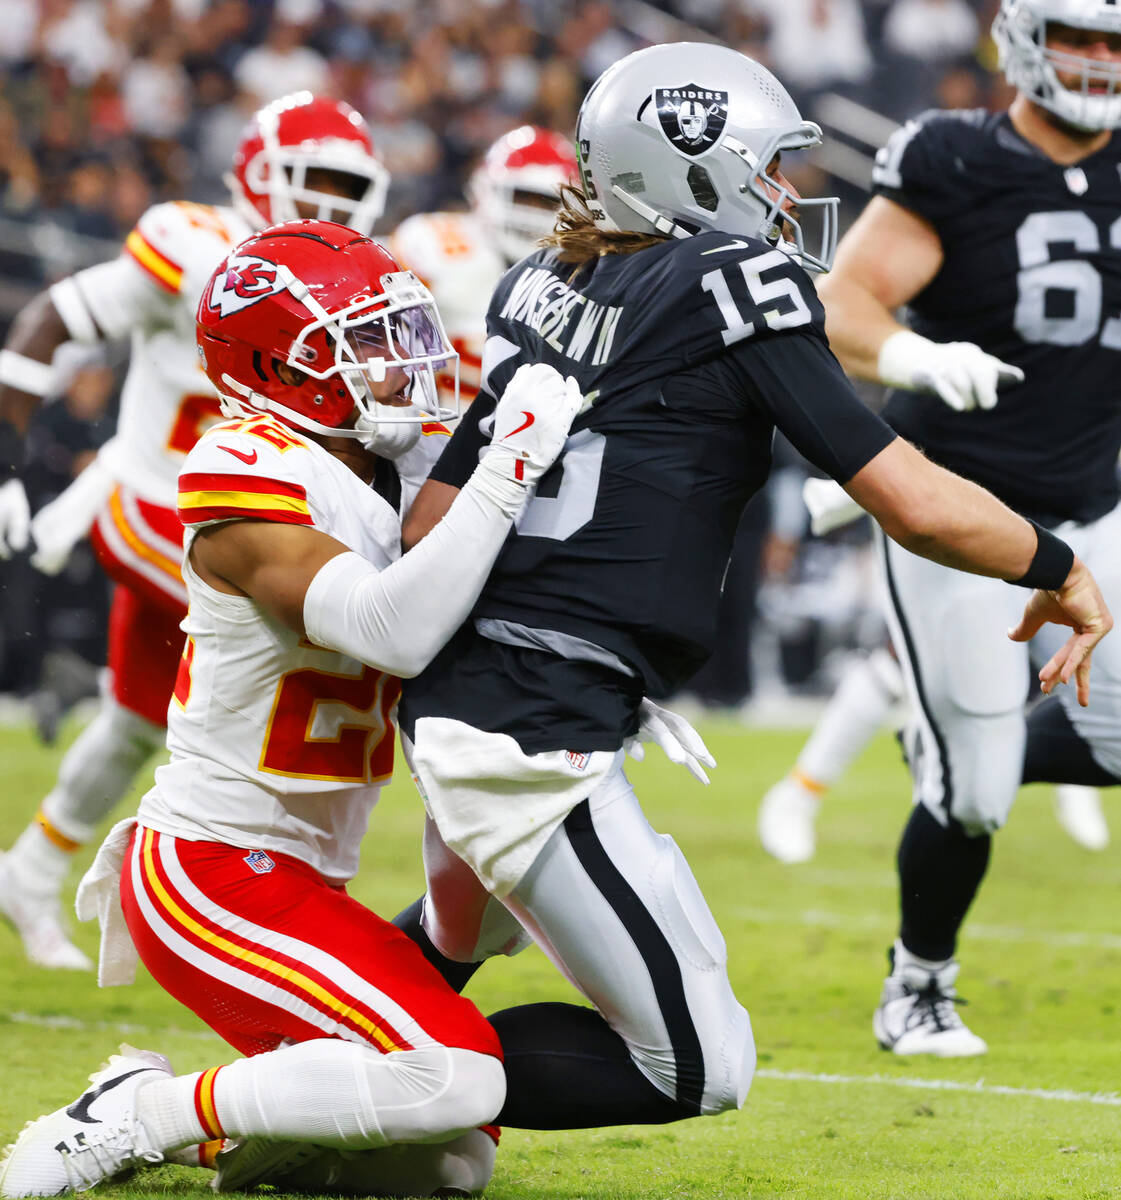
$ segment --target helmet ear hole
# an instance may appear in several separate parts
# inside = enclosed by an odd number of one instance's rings
[[[271,361],[272,368],[277,378],[287,386],[301,386],[308,378],[307,374],[278,358],[274,357]]]
[[[715,212],[719,203],[719,198],[708,172],[700,164],[692,164],[687,172],[686,181],[698,206],[709,212]]]

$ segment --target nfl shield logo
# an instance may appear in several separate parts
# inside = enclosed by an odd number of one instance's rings
[[[261,874],[269,873],[273,870],[275,865],[273,861],[265,851],[261,850],[253,850],[244,859],[254,873]]]
[[[700,87],[694,83],[677,87],[657,88],[654,92],[654,101],[662,131],[673,147],[687,156],[695,157],[706,152],[714,146],[724,129],[728,113],[728,93]]]
[[[568,763],[574,770],[583,771],[587,766],[590,760],[590,756],[589,752],[568,751],[565,754],[565,758]]]

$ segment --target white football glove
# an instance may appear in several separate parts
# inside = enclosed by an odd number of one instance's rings
[[[533,486],[552,465],[563,449],[572,421],[585,405],[576,378],[563,376],[548,364],[523,364],[515,373],[496,406],[492,441],[483,459],[526,488]]]
[[[30,507],[23,484],[18,478],[12,478],[0,486],[0,559],[8,559],[13,552],[24,550],[28,544],[30,533]]]
[[[975,408],[992,409],[998,401],[997,388],[1004,383],[1024,381],[1024,373],[1021,369],[984,352],[980,347],[968,342],[936,343],[909,330],[900,330],[888,337],[881,347],[878,359],[878,371],[881,381],[888,385],[935,393],[955,411],[967,411]]]
[[[866,513],[835,480],[810,477],[803,482],[802,497],[810,516],[810,529],[815,536],[820,536],[851,523]]]
[[[355,428],[365,434],[359,440],[366,448],[384,459],[395,461],[414,447],[421,435],[421,421],[417,419],[411,421],[387,420],[383,418],[420,417],[421,410],[416,405],[394,406],[375,403],[373,414],[363,413],[355,423]]]
[[[685,718],[655,704],[648,698],[643,698],[639,711],[640,724],[637,734],[624,743],[624,752],[637,761],[642,761],[645,753],[644,742],[651,742],[660,746],[671,762],[684,766],[705,786],[711,782],[701,763],[714,769],[716,762],[698,733]]]
[[[36,546],[30,560],[36,569],[47,575],[55,575],[64,568],[75,545],[88,534],[99,510],[107,500],[115,484],[115,478],[107,463],[108,455],[106,448],[86,467],[60,495],[37,512],[31,522],[31,534]]]

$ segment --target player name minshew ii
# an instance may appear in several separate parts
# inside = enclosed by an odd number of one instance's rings
[[[521,272],[512,287],[500,317],[523,323],[557,351],[576,361],[583,361],[594,339],[595,345],[590,365],[603,365],[609,359],[619,320],[623,312],[623,307],[601,305],[576,292],[550,271],[542,268],[530,268]]]

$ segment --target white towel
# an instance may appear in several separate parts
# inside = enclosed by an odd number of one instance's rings
[[[75,904],[78,919],[84,922],[98,918],[101,934],[97,984],[102,987],[119,986],[134,982],[139,957],[126,924],[120,898],[120,878],[131,835],[138,824],[134,816],[115,824],[100,847],[94,860],[79,884]]]
[[[494,896],[501,900],[515,888],[567,814],[602,783],[623,751],[556,751],[527,755],[510,735],[485,732],[452,719],[425,717],[416,720],[414,744],[405,747],[413,774],[428,811],[448,847],[463,859]]]

